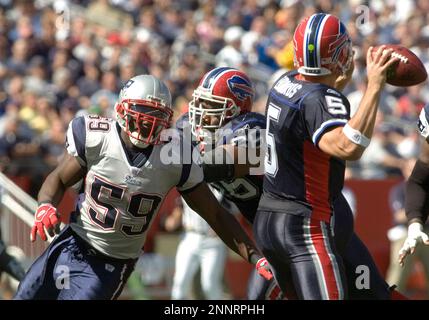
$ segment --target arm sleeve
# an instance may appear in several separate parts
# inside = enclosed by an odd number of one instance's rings
[[[422,223],[426,222],[428,216],[429,204],[429,165],[425,163],[418,159],[406,185],[405,208],[406,215],[409,222],[414,219],[419,219]]]
[[[314,145],[318,146],[320,139],[327,129],[338,126],[344,126],[350,118],[350,106],[348,100],[340,93],[332,89],[315,90],[307,95],[303,100],[302,110],[305,124],[308,134]]]
[[[86,153],[86,126],[84,117],[77,117],[70,122],[67,132],[66,137],[66,148],[68,153],[73,156],[77,158],[79,162],[83,166],[87,166]]]
[[[204,180],[209,183],[214,182],[225,180],[231,180],[234,176],[234,159],[222,146],[206,152],[202,158],[202,166],[204,174]],[[215,159],[222,159],[222,163],[217,163]]]

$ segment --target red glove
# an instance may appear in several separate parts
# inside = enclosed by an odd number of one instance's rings
[[[37,210],[35,216],[35,220],[34,224],[32,228],[30,238],[33,243],[36,239],[36,231],[44,242],[47,238],[44,228],[48,232],[50,236],[54,236],[54,233],[58,234],[60,231],[60,222],[59,217],[57,213],[57,209],[50,203],[40,204]]]
[[[258,260],[256,264],[256,269],[259,274],[267,280],[271,280],[273,277],[269,264],[265,257],[263,257]]]

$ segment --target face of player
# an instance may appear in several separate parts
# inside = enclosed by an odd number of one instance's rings
[[[150,143],[154,140],[156,140],[163,128],[165,128],[159,120],[164,121],[168,121],[168,114],[160,110],[155,109],[150,107],[142,106],[133,106],[134,110],[139,112],[138,116],[134,115],[129,117],[128,122],[128,128],[131,137],[145,143]]]
[[[223,110],[221,111],[216,111],[222,109],[224,105],[220,103],[213,102],[211,101],[200,100],[196,102],[198,102],[201,109],[209,110],[213,110],[212,112],[208,111],[203,113],[201,122],[202,126],[208,126],[209,131],[214,131],[215,127],[219,126],[219,125],[222,120]]]

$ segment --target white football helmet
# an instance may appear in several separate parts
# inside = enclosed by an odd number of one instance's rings
[[[160,134],[162,130],[169,127],[173,112],[171,108],[171,95],[169,89],[162,81],[151,75],[140,75],[129,79],[120,92],[118,101],[115,106],[117,122],[130,138],[130,141],[137,147],[143,148],[149,145],[160,144]]]

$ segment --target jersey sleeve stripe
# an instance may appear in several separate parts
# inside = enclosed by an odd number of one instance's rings
[[[314,145],[317,145],[321,137],[326,130],[327,129],[334,126],[344,126],[347,122],[347,120],[345,119],[331,119],[322,123],[320,127],[314,132],[312,139]]]
[[[74,140],[76,150],[79,157],[80,158],[86,163],[85,147],[86,141],[86,131],[85,118],[83,117],[78,117],[73,120],[72,125],[73,138]]]
[[[185,184],[189,177],[191,171],[192,165],[193,164],[183,164],[182,169],[181,176],[179,182],[176,186],[179,187],[181,187]]]

